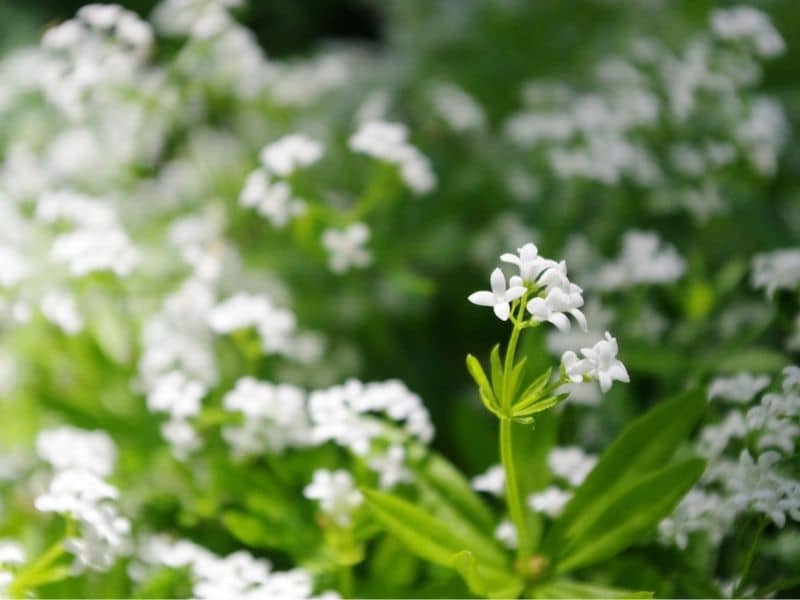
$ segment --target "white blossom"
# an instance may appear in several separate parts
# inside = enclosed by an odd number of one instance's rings
[[[269,174],[260,168],[249,174],[239,197],[239,201],[242,206],[255,208],[261,216],[269,220],[272,225],[277,228],[284,228],[291,219],[304,213],[306,209],[305,203],[293,196],[292,190],[288,182],[272,180]]]
[[[355,487],[353,478],[349,472],[342,470],[331,471],[324,469],[317,469],[313,475],[312,482],[304,488],[303,494],[307,499],[319,501],[321,510],[330,517],[340,526],[345,527],[350,525],[353,511],[363,503],[363,496]]]
[[[490,283],[491,291],[481,291],[475,292],[468,297],[469,301],[476,305],[483,306],[492,307],[496,316],[500,319],[504,321],[508,320],[510,312],[510,303],[524,295],[526,288],[522,285],[522,281],[517,275],[511,278],[508,289],[507,290],[505,276],[500,268],[495,268],[490,277]]]
[[[558,517],[562,512],[564,507],[571,497],[571,493],[563,490],[555,486],[551,486],[541,491],[531,495],[528,499],[528,505],[533,511],[543,513],[552,518]]]
[[[550,469],[554,475],[569,482],[574,487],[579,486],[594,467],[597,460],[597,456],[587,455],[580,447],[574,446],[567,447],[554,447],[549,453],[547,462]]]
[[[471,481],[471,485],[474,490],[491,494],[498,497],[502,497],[505,489],[505,475],[503,465],[497,464],[492,466],[484,473],[474,477]]]
[[[739,404],[746,404],[752,401],[756,396],[760,392],[770,384],[770,376],[756,376],[749,373],[741,373],[731,377],[720,377],[716,378],[709,384],[708,391],[708,396],[709,400],[720,398]]]
[[[154,412],[165,412],[175,419],[185,419],[196,415],[200,412],[202,398],[206,395],[206,388],[202,383],[192,380],[180,371],[171,371],[158,378],[155,383],[147,398],[147,407]]]
[[[266,146],[261,150],[260,159],[266,169],[271,172],[284,177],[289,175],[299,168],[310,166],[319,160],[323,154],[323,146],[318,142],[303,134],[292,134],[283,137],[276,141]]]
[[[369,227],[364,223],[356,222],[341,230],[333,229],[325,229],[322,238],[322,244],[329,253],[329,266],[334,273],[343,273],[352,268],[365,268],[372,262],[372,258],[365,246],[370,237]]]
[[[755,255],[752,264],[752,283],[755,288],[765,288],[768,296],[772,297],[776,291],[781,289],[794,290],[800,285],[800,248],[791,248]]]
[[[405,466],[406,454],[405,448],[402,445],[392,444],[385,452],[374,457],[369,460],[369,467],[379,475],[379,486],[383,489],[389,489],[401,482],[406,482],[411,480],[411,471]]]

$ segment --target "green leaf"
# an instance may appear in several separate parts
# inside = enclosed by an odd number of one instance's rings
[[[479,388],[481,399],[487,409],[498,415],[499,405],[493,391],[491,386],[481,365],[477,358],[469,353],[466,358],[466,363],[467,369]]]
[[[551,379],[552,367],[550,367],[532,382],[523,392],[514,404],[515,408],[522,406],[528,405],[537,400]]]
[[[551,412],[537,415],[534,427],[512,423],[512,440],[515,471],[521,496],[526,498],[531,494],[543,489],[550,483],[552,476],[547,464],[547,457],[556,440],[556,416]],[[542,520],[540,515],[532,511],[526,511],[533,549],[538,546],[542,530]]]
[[[657,405],[628,426],[600,457],[597,464],[566,506],[563,513],[549,533],[544,544],[546,551],[553,553],[571,540],[582,536],[586,529],[627,489],[641,477],[664,465],[671,457],[681,442],[685,440],[705,409],[706,401],[702,390],[694,389]]]
[[[474,595],[491,598],[516,598],[522,590],[523,585],[520,580],[509,573],[502,576],[488,572],[480,568],[471,552],[465,550],[456,554],[453,558],[454,567],[466,582],[469,589]]]
[[[549,409],[557,405],[567,398],[568,398],[569,394],[558,394],[558,395],[537,399],[526,405],[515,407],[512,411],[512,417],[516,418],[529,416]]]
[[[490,356],[490,364],[492,388],[498,401],[502,402],[502,394],[503,378],[504,374],[500,359],[499,344],[496,344],[492,349]]]
[[[564,573],[600,562],[613,556],[639,540],[648,533],[665,517],[670,514],[681,499],[701,475],[705,467],[705,460],[692,459],[667,466],[642,479],[612,503],[585,528],[581,535],[571,539],[557,560],[555,568],[556,573]]]
[[[418,469],[418,476],[419,480],[435,490],[444,501],[451,505],[467,520],[478,529],[493,535],[495,524],[492,512],[472,488],[468,480],[449,462],[439,455],[429,452],[427,456]]]
[[[363,490],[367,503],[376,519],[393,535],[421,558],[440,565],[452,568],[454,555],[466,549],[472,550],[480,561],[501,572],[506,570],[505,560],[501,560],[492,552],[486,553],[480,548],[470,548],[467,542],[455,533],[450,526],[407,501],[386,493],[373,490]]]
[[[513,368],[510,377],[508,392],[511,399],[515,398],[519,387],[522,375],[527,361],[527,357],[523,357]]]
[[[540,586],[535,587],[532,591],[533,598],[554,599],[568,599],[579,598],[602,599],[608,598],[617,599],[644,599],[653,597],[653,593],[648,591],[636,591],[617,588],[612,588],[600,585],[572,581],[565,579],[559,579]]]

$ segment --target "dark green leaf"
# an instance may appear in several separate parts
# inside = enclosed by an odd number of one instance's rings
[[[659,404],[629,425],[600,457],[596,466],[581,485],[548,535],[543,546],[551,552],[564,547],[566,541],[577,538],[628,488],[638,479],[664,465],[687,436],[704,411],[706,404],[703,392],[697,388]]]
[[[559,555],[555,569],[557,573],[565,573],[606,560],[639,540],[669,514],[701,475],[705,467],[705,461],[698,459],[692,459],[667,466],[642,479],[635,485],[623,493],[581,531],[581,535],[569,539]]]

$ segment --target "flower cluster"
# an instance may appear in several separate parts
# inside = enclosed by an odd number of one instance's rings
[[[507,284],[503,271],[497,267],[490,276],[491,290],[475,292],[469,296],[469,301],[477,305],[492,307],[496,316],[503,321],[512,318],[517,323],[525,323],[522,307],[530,314],[530,319],[525,326],[532,326],[545,321],[549,322],[562,331],[570,329],[570,316],[586,331],[587,320],[581,309],[584,303],[582,288],[570,281],[567,276],[567,269],[565,261],[557,262],[539,255],[537,247],[531,242],[518,249],[517,254],[502,254],[501,261],[517,266],[519,274],[511,277]],[[562,356],[562,372],[565,383],[598,380],[603,392],[609,391],[614,380],[625,382],[629,381],[629,376],[622,362],[617,359],[618,347],[616,339],[606,332],[605,338],[591,347],[580,350],[584,358],[579,358],[574,351],[568,350]],[[516,316],[513,310],[519,306]]]
[[[131,575],[136,579],[142,580],[156,568],[179,569],[188,569],[192,580],[192,596],[201,599],[212,599],[226,597],[253,599],[281,597],[293,600],[302,600],[314,597],[331,599],[338,596],[329,592],[318,596],[313,596],[313,582],[310,572],[298,568],[288,571],[273,571],[271,563],[265,559],[255,557],[243,550],[222,557],[188,540],[174,540],[162,535],[147,537],[140,545],[137,555],[138,562],[131,564]]]
[[[75,555],[74,569],[79,572],[85,568],[105,570],[112,566],[117,556],[126,554],[129,549],[130,522],[118,512],[115,501],[118,497],[118,490],[104,479],[112,471],[116,450],[112,441],[105,433],[97,431],[91,432],[68,427],[54,430],[47,430],[40,433],[37,439],[37,449],[41,458],[53,465],[55,472],[47,491],[36,497],[35,506],[39,511],[58,513],[76,521],[80,528],[80,537],[71,537],[64,542],[64,548]]]
[[[239,198],[241,206],[254,208],[277,228],[283,228],[290,219],[303,213],[305,209],[305,204],[293,196],[291,185],[286,179],[298,169],[310,166],[319,160],[323,154],[323,147],[319,142],[300,134],[290,134],[264,147],[260,153],[262,168],[253,171],[247,178]]]
[[[719,423],[705,426],[700,433],[697,451],[709,459],[710,465],[701,481],[679,505],[674,515],[661,523],[660,530],[664,540],[685,548],[693,531],[706,531],[714,544],[720,544],[737,519],[748,513],[761,513],[778,527],[784,527],[788,519],[800,521],[800,482],[784,472],[783,463],[795,453],[795,441],[800,433],[800,367],[791,366],[784,368],[781,392],[765,392],[758,403],[753,404],[754,400],[770,383],[769,377],[757,377],[744,373],[728,378],[718,378],[711,383],[708,391],[709,399],[729,400],[734,406]]]

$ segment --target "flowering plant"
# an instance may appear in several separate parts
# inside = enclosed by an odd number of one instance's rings
[[[314,19],[317,12],[285,0],[161,0],[148,16],[127,5],[91,4],[54,21],[24,3],[1,7],[0,116],[0,597],[334,598],[339,597],[761,597],[798,594],[800,476],[795,447],[800,428],[800,217],[792,124],[798,116],[790,32],[800,29],[790,0],[773,0],[765,11],[747,6],[694,7],[683,3],[582,1],[579,9],[516,0],[400,1],[369,3],[381,25],[377,43],[339,43],[284,57],[265,29],[283,21],[280,5]],[[6,49],[6,41],[24,30],[25,17],[43,22],[40,42]],[[488,289],[471,292],[488,272]]]

